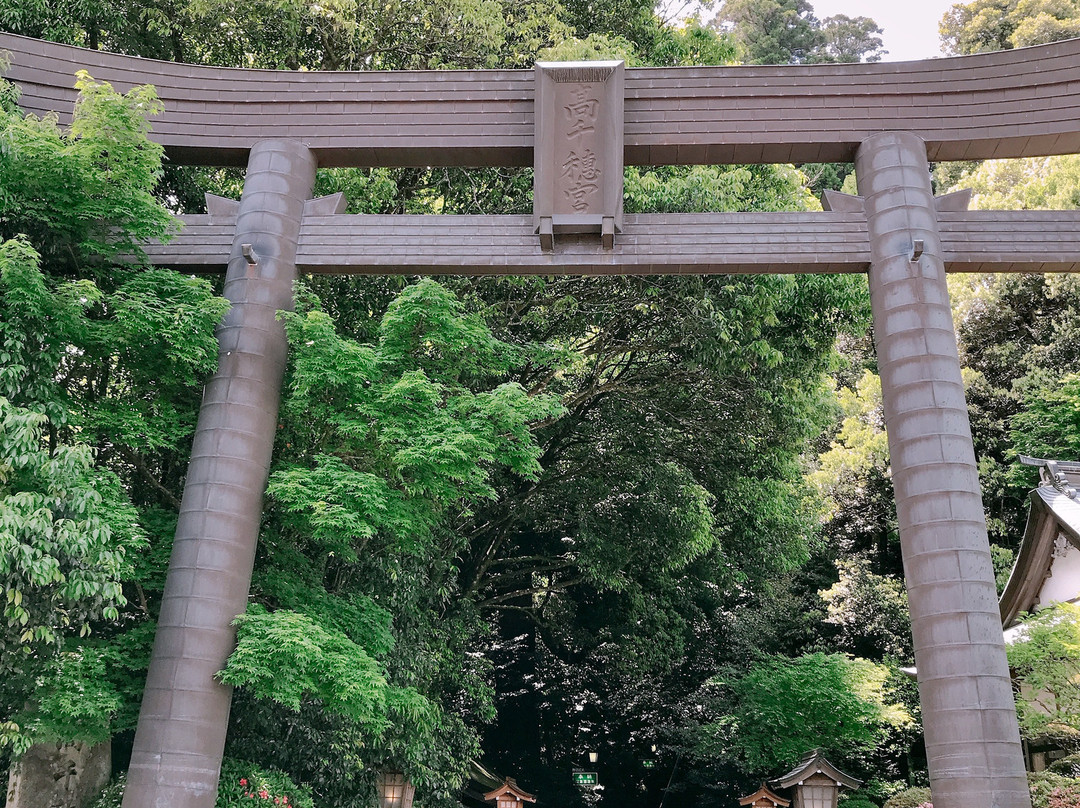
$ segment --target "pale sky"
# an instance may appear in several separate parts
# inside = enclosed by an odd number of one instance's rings
[[[821,19],[838,14],[850,16],[865,16],[873,18],[884,31],[882,36],[885,48],[889,51],[882,61],[901,61],[941,57],[938,23],[950,7],[961,0],[810,0],[816,16]]]

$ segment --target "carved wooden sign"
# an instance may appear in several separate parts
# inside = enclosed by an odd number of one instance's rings
[[[601,233],[605,248],[613,245],[614,233],[622,228],[624,66],[623,61],[536,63],[534,219],[544,249],[553,249],[554,233]]]

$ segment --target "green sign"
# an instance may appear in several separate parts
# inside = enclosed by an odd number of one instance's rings
[[[642,764],[643,768],[650,769],[655,768],[656,764],[656,759],[642,759]]]
[[[598,774],[595,772],[577,771],[572,774],[574,784],[580,786],[593,786],[598,785]]]

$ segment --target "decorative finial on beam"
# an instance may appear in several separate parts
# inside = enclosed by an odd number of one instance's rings
[[[204,196],[207,211],[213,221],[220,219],[236,218],[239,210],[239,201],[225,197],[205,192]]]
[[[939,196],[934,199],[935,207],[938,212],[963,212],[968,210],[972,194],[972,189],[966,189]]]
[[[821,201],[823,210],[841,213],[847,213],[864,212],[863,197],[852,195],[829,189],[824,189]]]
[[[348,202],[343,192],[333,194],[313,199],[307,200],[304,205],[304,216],[318,216],[333,215],[342,213],[346,210]]]

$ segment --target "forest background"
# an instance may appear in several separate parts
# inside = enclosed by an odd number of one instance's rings
[[[297,291],[297,312],[285,316],[291,355],[249,609],[222,679],[237,686],[220,805],[239,804],[241,777],[323,808],[370,806],[376,770],[400,767],[414,780],[422,808],[453,806],[471,759],[515,777],[547,805],[689,806],[731,804],[814,746],[867,784],[847,805],[875,805],[926,779],[915,684],[899,670],[913,661],[864,278],[839,275],[634,278],[309,278]],[[0,563],[5,621],[0,634],[0,767],[43,741],[111,742],[118,776],[127,762],[203,381],[215,368],[220,281],[156,269],[129,258],[145,240],[169,237],[172,213],[202,212],[204,192],[239,196],[243,172],[172,167],[146,136],[159,105],[150,87],[121,95],[84,74],[72,129],[22,115],[13,85],[0,85]],[[537,59],[622,57],[630,66],[878,60],[881,33],[870,18],[816,18],[806,0],[730,0],[685,21],[663,19],[649,0],[150,0],[0,0],[0,29],[89,47],[198,64],[321,70],[528,67]],[[1080,286],[1072,276],[982,276],[950,280],[995,565],[1002,585],[1021,536],[1033,473],[1017,464],[1018,453],[1080,460]],[[850,165],[627,168],[624,199],[628,212],[816,210],[822,188],[854,190]],[[529,170],[320,170],[316,193],[345,192],[351,213],[527,213],[531,208]],[[1080,34],[1080,4],[1071,0],[983,0],[953,7],[940,26],[949,53],[1018,47]],[[935,166],[937,191],[973,188],[975,208],[1080,207],[1078,157]],[[602,789],[581,791],[569,777],[595,750]],[[1070,712],[1053,729],[1079,752],[1080,717]],[[1069,634],[1053,639],[1076,659],[1080,643],[1074,615]]]

